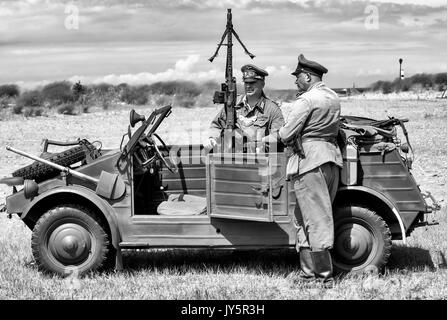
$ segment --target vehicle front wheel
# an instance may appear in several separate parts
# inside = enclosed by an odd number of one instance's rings
[[[32,233],[32,249],[33,255],[39,268],[44,271],[57,274],[64,276],[76,269],[78,275],[82,275],[88,272],[100,269],[105,263],[109,252],[112,247],[109,243],[109,237],[99,218],[90,209],[75,205],[62,205],[54,208],[45,213],[38,221],[35,226]]]
[[[391,253],[391,233],[385,221],[373,211],[365,207],[357,205],[346,205],[334,208],[334,224],[335,234],[334,247],[332,251],[334,271],[343,273],[350,272],[359,273],[363,272],[380,271],[386,264]]]

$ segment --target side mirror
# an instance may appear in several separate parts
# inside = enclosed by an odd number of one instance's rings
[[[138,114],[133,108],[130,112],[130,124],[132,128],[139,122],[145,120],[145,116],[143,115]]]

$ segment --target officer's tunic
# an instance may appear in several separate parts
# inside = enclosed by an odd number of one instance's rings
[[[250,140],[254,141],[276,132],[281,128],[284,123],[284,119],[280,108],[275,102],[263,95],[256,105],[252,107],[247,103],[246,95],[244,95],[239,97],[238,101],[235,107],[236,111],[236,127],[241,130],[243,134]],[[226,128],[226,119],[225,108],[222,108],[211,123],[209,137],[216,139],[217,142],[221,137],[222,130]]]
[[[291,145],[295,139],[302,139],[302,145],[305,157],[301,157],[297,154],[292,154],[288,161],[287,168],[287,176],[292,180],[297,198],[297,204],[295,213],[299,227],[297,237],[297,247],[309,247],[313,250],[322,250],[332,248],[334,239],[334,232],[332,212],[332,204],[337,190],[339,179],[339,169],[342,165],[342,158],[340,150],[336,143],[339,128],[340,104],[337,94],[321,82],[317,82],[304,93],[295,101],[283,127],[279,131],[279,135],[286,145]]]

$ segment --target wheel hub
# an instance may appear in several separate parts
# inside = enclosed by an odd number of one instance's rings
[[[352,265],[367,259],[371,252],[373,244],[373,240],[369,230],[363,226],[358,224],[351,223],[341,226],[337,231],[335,242],[335,249],[337,254],[344,263]]]
[[[78,264],[84,261],[89,255],[91,248],[91,237],[88,231],[80,225],[72,223],[67,223],[57,227],[51,234],[49,238],[49,248],[52,254],[57,260],[66,265]]]

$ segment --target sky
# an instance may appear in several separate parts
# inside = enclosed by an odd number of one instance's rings
[[[175,0],[171,1],[153,0],[77,0],[73,1],[51,0],[0,0],[0,84],[16,83],[26,89],[58,80],[80,81],[85,84],[106,82],[111,83],[148,84],[158,81],[177,80],[206,81],[211,80],[222,82],[224,77],[226,47],[222,47],[219,55],[212,64],[207,60],[214,52],[225,28],[227,8],[232,8],[234,28],[246,46],[256,56],[252,61],[236,42],[233,48],[234,71],[237,81],[241,80],[240,66],[251,63],[269,71],[266,87],[281,89],[294,89],[294,77],[289,74],[296,68],[298,54],[303,53],[307,59],[317,61],[330,70],[323,80],[331,87],[364,87],[378,80],[392,80],[399,75],[399,58],[403,59],[404,72],[407,77],[417,73],[447,72],[447,0],[424,1],[420,0],[359,1],[349,0]]]

